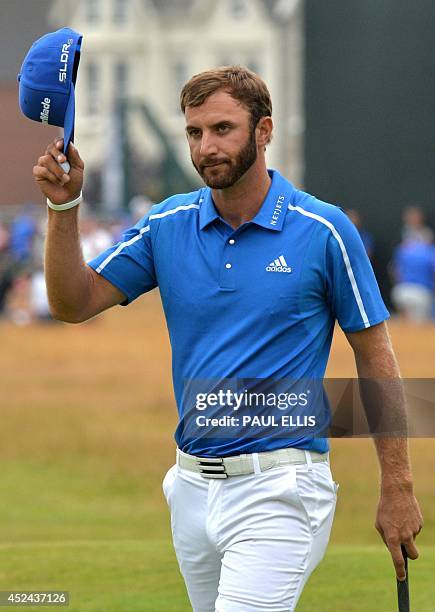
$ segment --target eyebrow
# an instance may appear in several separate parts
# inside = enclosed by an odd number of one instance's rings
[[[223,124],[227,124],[231,126],[237,125],[230,119],[223,119],[219,121],[218,121],[210,126],[211,128],[215,128]],[[202,129],[198,126],[189,124],[185,126],[185,130],[187,131],[193,129]]]

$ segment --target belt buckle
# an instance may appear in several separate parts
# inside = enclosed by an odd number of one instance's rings
[[[202,477],[210,479],[224,479],[228,478],[223,458],[215,458],[197,457],[196,459],[198,467]]]

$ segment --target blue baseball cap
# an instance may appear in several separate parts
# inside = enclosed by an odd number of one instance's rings
[[[25,58],[18,76],[19,86],[19,105],[23,114],[32,120],[64,128],[64,154],[67,151],[69,144],[74,138],[75,104],[75,85],[80,58],[80,53],[82,38],[81,34],[69,28],[63,28],[57,31],[45,35],[33,43]]]

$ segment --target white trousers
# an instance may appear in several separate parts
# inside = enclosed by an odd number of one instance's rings
[[[432,315],[432,307],[433,295],[431,290],[427,287],[411,283],[400,283],[393,287],[391,295],[393,302],[397,309],[405,315],[412,321],[418,323],[423,323],[430,320]]]
[[[290,612],[294,610],[308,577],[324,556],[330,534],[336,502],[337,486],[333,481],[328,462],[307,465],[291,465],[272,469],[256,474],[209,480],[194,472],[183,469],[176,465],[170,468],[163,481],[163,490],[170,509],[174,548],[194,612]]]

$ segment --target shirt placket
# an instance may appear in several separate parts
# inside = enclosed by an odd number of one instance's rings
[[[223,250],[222,251],[221,259],[219,263],[219,286],[221,290],[228,291],[236,291],[236,276],[237,272],[236,253],[238,239],[236,233],[233,233],[226,237]]]

